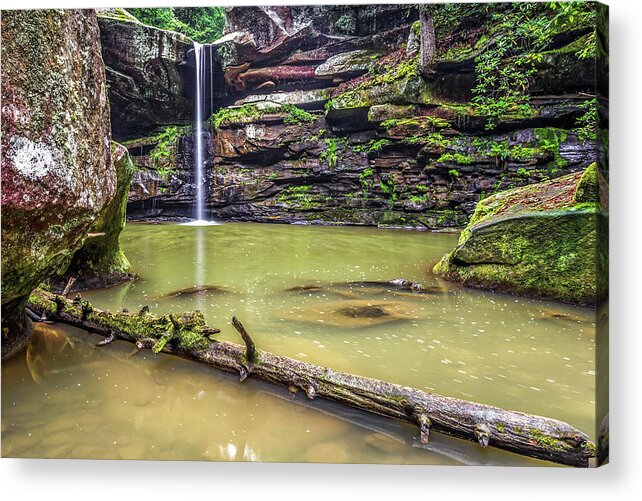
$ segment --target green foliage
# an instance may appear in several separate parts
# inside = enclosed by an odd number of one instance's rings
[[[385,139],[373,139],[369,141],[366,145],[357,146],[353,148],[355,152],[367,152],[365,153],[374,152],[380,152],[384,147],[388,145],[393,144],[391,140]]]
[[[586,142],[586,140],[595,141],[597,140],[598,117],[598,111],[597,107],[598,105],[597,98],[585,101],[581,106],[584,112],[576,121],[576,127],[573,131],[581,141]]]
[[[141,22],[148,25],[167,30],[177,31],[200,43],[211,43],[221,37],[226,23],[224,7],[169,7],[165,8],[131,8],[127,10]]]
[[[554,172],[566,166],[568,162],[560,156],[560,143],[566,140],[567,136],[566,132],[562,130],[548,129],[535,129],[535,135],[540,141],[539,146],[541,150],[551,154],[554,158],[555,165]]]
[[[487,21],[487,17],[493,6],[480,3],[453,3],[434,5],[432,9],[435,32],[437,40],[441,40],[447,37],[461,24],[470,24],[478,26]]]
[[[473,157],[470,155],[466,155],[459,153],[445,153],[438,158],[436,162],[455,162],[461,165],[470,165],[473,161]]]
[[[460,175],[459,171],[456,169],[450,169],[448,172],[450,176],[454,178],[458,178]]]
[[[562,31],[596,25],[594,7],[589,2],[570,2],[534,3],[521,2],[511,4],[510,8],[500,9],[491,16],[496,23],[492,31],[492,42],[483,53],[476,58],[476,84],[473,90],[474,95],[472,103],[478,113],[487,117],[486,129],[492,130],[507,113],[517,113],[527,116],[531,113],[529,101],[529,83],[536,71],[536,64],[542,60],[543,54],[554,35]],[[577,55],[581,58],[591,57],[595,50],[595,37],[590,38]]]
[[[417,144],[426,144],[430,146],[441,148],[446,148],[451,146],[451,141],[443,137],[441,133],[437,132],[432,132],[426,135],[415,135],[407,137],[403,140],[403,142],[410,145]]]
[[[397,188],[391,176],[389,176],[384,180],[383,178],[380,183],[380,188],[383,192],[388,198],[392,206],[397,201],[398,197]]]
[[[309,124],[315,121],[316,117],[312,114],[296,106],[292,105],[284,105],[281,109],[287,112],[287,116],[284,119],[284,124],[289,125]]]
[[[327,162],[329,167],[333,169],[337,164],[339,156],[339,142],[345,146],[347,143],[347,138],[340,139],[333,137],[331,138],[327,138],[324,140],[325,148],[323,152],[319,155],[320,160]]]
[[[488,143],[489,153],[495,156],[498,163],[504,162],[510,155],[510,150],[508,140],[501,141],[489,141]]]
[[[409,197],[409,201],[415,204],[421,205],[426,203],[428,199],[428,195],[429,194],[425,193],[422,195],[413,195]]]
[[[175,152],[177,141],[181,134],[179,127],[173,126],[165,128],[156,138],[157,142],[155,147],[151,150],[149,154],[152,166],[161,177],[164,178],[174,169],[169,164],[172,160]]]
[[[209,121],[213,124],[215,128],[219,128],[222,125],[245,118],[250,119],[260,118],[261,113],[255,105],[245,105],[239,108],[221,108],[214,114],[210,116]]]
[[[359,181],[363,191],[368,192],[372,186],[373,180],[374,170],[370,167],[368,167],[362,171],[359,176]]]
[[[540,150],[538,148],[521,145],[516,145],[511,147],[509,151],[509,157],[516,160],[526,160],[536,158],[540,154]]]
[[[438,216],[437,221],[438,226],[444,226],[447,224],[451,225],[453,224],[457,224],[458,215],[456,211],[451,209],[447,209],[442,211],[440,215]]]
[[[284,190],[276,199],[277,202],[289,205],[295,205],[300,208],[305,210],[313,208],[315,206],[313,198],[309,193],[311,187],[308,185],[302,185],[300,186],[291,186]]]
[[[349,35],[353,35],[356,31],[356,23],[354,17],[349,15],[342,15],[335,21],[334,26],[335,29],[340,32]]]
[[[595,58],[597,54],[597,35],[596,31],[597,25],[596,12],[593,6],[583,1],[572,1],[568,2],[550,2],[548,5],[555,14],[550,23],[551,28],[558,32],[587,27],[592,27],[594,28],[586,41],[576,53],[578,59],[588,59]]]
[[[517,173],[520,177],[527,178],[531,177],[530,176],[530,172],[526,169],[522,167],[520,167],[519,169],[518,167]]]

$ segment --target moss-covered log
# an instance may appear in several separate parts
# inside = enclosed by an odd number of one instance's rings
[[[586,435],[561,421],[443,396],[399,385],[338,371],[258,350],[248,359],[245,346],[211,339],[211,334],[219,331],[207,327],[201,312],[159,316],[150,314],[146,308],[137,313],[101,311],[78,299],[73,301],[37,289],[29,299],[28,307],[40,315],[106,336],[111,336],[134,343],[139,347],[147,347],[206,364],[221,370],[240,373],[242,379],[251,375],[272,383],[301,389],[311,398],[320,397],[384,416],[412,423],[419,427],[422,443],[428,442],[430,432],[434,431],[477,442],[483,447],[492,446],[526,456],[572,466],[587,467],[595,454],[595,446]]]

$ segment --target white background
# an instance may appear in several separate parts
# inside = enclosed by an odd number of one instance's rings
[[[642,470],[638,451],[642,450],[642,425],[640,371],[642,353],[641,304],[639,295],[641,251],[639,239],[642,198],[642,138],[640,129],[642,89],[642,45],[642,3],[638,0],[610,0],[610,53],[611,88],[610,117],[611,189],[610,199],[611,253],[611,465],[595,470],[532,468],[284,464],[58,460],[0,459],[0,488],[3,499],[71,500],[76,499],[180,499],[191,498],[248,500],[255,497],[263,499],[409,499],[468,499],[476,501],[511,499],[564,500],[587,499],[619,500],[642,499]],[[1,9],[15,8],[207,6],[226,4],[220,1],[98,0],[68,1],[0,0]],[[341,3],[276,0],[270,4],[323,3]],[[234,2],[234,5],[262,3],[258,0],[254,2]]]

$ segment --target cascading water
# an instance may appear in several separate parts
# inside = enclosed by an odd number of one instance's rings
[[[194,165],[196,191],[195,218],[198,221],[204,221],[204,195],[203,156],[202,133],[202,116],[203,98],[202,94],[203,86],[203,56],[202,45],[194,42],[196,76],[195,80],[196,84],[195,101],[195,118]]]
[[[205,55],[202,44],[194,42],[195,70],[195,91],[194,108],[195,114],[194,155],[194,182],[196,189],[194,221],[185,224],[192,225],[201,225],[218,224],[205,219],[205,215],[206,183],[204,171],[203,138],[203,109],[205,102],[204,96],[205,80],[205,74],[204,70],[205,62]],[[210,60],[211,58],[211,48],[210,50]],[[213,96],[213,86],[211,92]]]

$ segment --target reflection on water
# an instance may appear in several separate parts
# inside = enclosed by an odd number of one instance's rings
[[[240,342],[228,319],[234,314],[242,320],[261,349],[346,371],[489,404],[562,419],[592,436],[594,427],[594,340],[592,310],[459,288],[440,281],[429,272],[431,265],[456,244],[457,235],[364,228],[339,228],[241,224],[195,227],[175,225],[128,225],[122,239],[124,250],[142,278],[138,282],[85,294],[97,307],[137,309],[147,304],[156,313],[199,308],[224,339]],[[235,377],[171,357],[144,353],[129,358],[130,346],[120,342],[98,350],[92,346],[99,338],[68,327],[41,325],[26,355],[2,365],[2,454],[6,456],[71,457],[474,464],[542,464],[435,434],[428,449],[421,447],[412,426],[358,413],[318,400],[309,403],[301,394],[293,400],[286,391],[251,379],[240,385]],[[430,288],[425,294],[374,284],[346,284],[350,282],[386,281],[400,278],[420,282]]]

